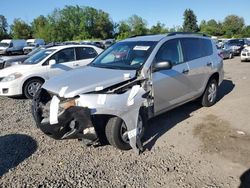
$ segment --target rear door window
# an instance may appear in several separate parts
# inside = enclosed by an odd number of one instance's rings
[[[92,48],[90,47],[77,47],[76,50],[76,58],[77,60],[88,59],[94,58],[97,56],[97,52]]]
[[[199,38],[182,38],[181,40],[182,44],[183,52],[184,50],[185,61],[191,61],[195,59],[201,58],[203,55],[203,53],[201,45]]]

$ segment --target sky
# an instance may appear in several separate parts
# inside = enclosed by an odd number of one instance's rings
[[[90,6],[97,9],[101,9],[110,14],[110,16],[115,23],[126,19],[132,15],[135,14],[144,18],[147,22],[149,27],[155,24],[159,21],[167,26],[165,27],[181,26],[183,21],[183,13],[185,9],[189,8],[193,10],[197,17],[198,23],[202,20],[214,19],[217,21],[222,21],[228,14],[235,14],[244,18],[246,25],[250,25],[250,0],[242,0],[238,2],[234,0],[23,0],[25,1],[17,0],[3,0],[0,4],[0,13],[6,17],[9,25],[13,22],[14,18],[20,18],[29,23],[35,18],[40,15],[48,15],[56,8],[62,8],[66,5]]]

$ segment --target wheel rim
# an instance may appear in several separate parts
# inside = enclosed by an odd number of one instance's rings
[[[121,138],[123,142],[128,143],[129,143],[128,132],[127,128],[124,122],[123,122],[121,126],[120,133]],[[139,114],[137,125],[137,128],[140,136],[141,132],[142,134],[143,127],[143,123],[142,118]]]
[[[36,92],[40,89],[41,85],[41,83],[39,82],[33,82],[29,84],[27,89],[28,93],[30,96],[34,96]]]
[[[208,100],[210,103],[214,102],[215,98],[216,100],[217,92],[217,88],[215,83],[211,83],[213,84],[210,84],[208,91]]]

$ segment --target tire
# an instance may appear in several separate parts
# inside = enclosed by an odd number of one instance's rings
[[[24,85],[23,90],[24,96],[29,99],[33,99],[33,98],[35,94],[41,87],[44,82],[40,79],[36,78],[32,79],[31,79],[27,81]]]
[[[201,102],[202,106],[207,107],[213,106],[215,104],[217,100],[218,88],[218,84],[216,80],[214,79],[210,79],[210,81],[208,83],[204,93],[202,97],[202,98]]]
[[[118,117],[113,117],[108,120],[105,130],[106,137],[110,145],[111,145],[121,150],[127,150],[131,149],[131,148],[127,134],[127,128],[123,120]],[[139,131],[140,131],[140,137],[142,137],[144,133],[144,122],[141,116],[139,114],[138,120],[142,123],[140,127],[141,127]],[[122,135],[124,135],[123,139],[122,136]]]

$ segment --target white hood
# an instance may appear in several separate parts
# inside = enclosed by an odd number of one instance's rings
[[[0,77],[5,77],[10,75],[11,74],[19,72],[17,73],[23,73],[31,70],[29,69],[31,68],[35,65],[25,65],[27,64],[23,65],[23,64],[21,65],[14,65],[1,70],[0,71]]]

